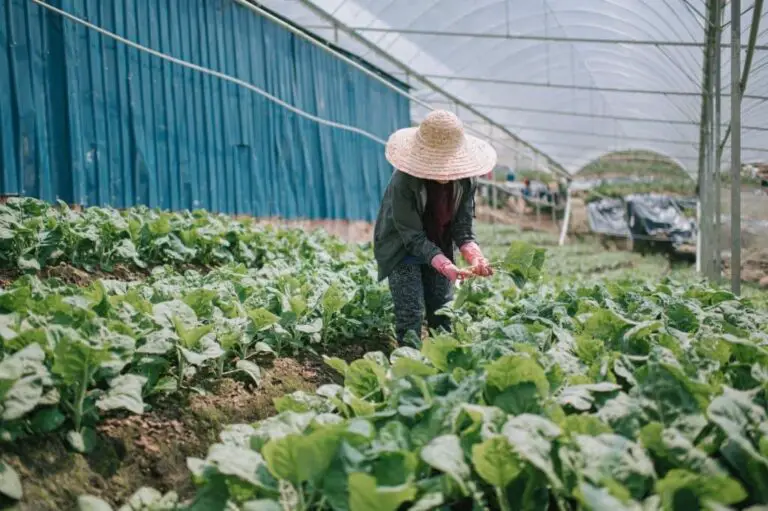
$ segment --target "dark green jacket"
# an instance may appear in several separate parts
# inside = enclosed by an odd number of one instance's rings
[[[428,239],[422,224],[422,219],[426,204],[427,196],[425,181],[399,171],[395,171],[384,195],[374,229],[374,253],[379,269],[378,276],[380,280],[386,279],[397,264],[410,254],[428,263],[442,251]],[[454,215],[451,224],[451,235],[455,245],[459,247],[470,241],[475,241],[473,226],[475,204],[474,199],[478,180],[470,178],[456,181],[453,195],[454,199]],[[445,254],[450,257],[454,254]]]

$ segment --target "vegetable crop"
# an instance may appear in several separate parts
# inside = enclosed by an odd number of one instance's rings
[[[189,466],[200,489],[192,500],[181,504],[174,493],[153,492],[148,509],[307,509],[366,510],[429,509],[622,510],[757,509],[768,502],[768,315],[749,301],[699,283],[621,281],[534,286],[544,262],[542,250],[514,242],[501,266],[504,274],[493,281],[478,281],[463,287],[449,311],[455,323],[454,334],[430,336],[419,349],[403,346],[388,355],[375,351],[351,363],[326,356],[326,363],[340,373],[344,383],[323,385],[314,396],[299,392],[277,399],[278,416],[257,423],[230,426],[204,459],[190,459]]]
[[[768,504],[768,315],[765,305],[692,280],[616,278],[609,280],[548,276],[544,250],[516,241],[506,249],[495,278],[464,283],[448,310],[454,332],[433,334],[417,346],[402,346],[389,353],[373,352],[351,362],[325,356],[325,363],[339,373],[339,383],[324,384],[313,394],[298,392],[274,400],[278,415],[257,423],[230,425],[204,457],[187,461],[198,492],[189,498],[142,487],[122,510],[425,510],[434,509],[609,510],[614,511],[762,509]],[[121,410],[140,414],[155,393],[195,390],[206,378],[241,377],[258,382],[261,360],[277,353],[322,352],[331,343],[389,334],[391,306],[386,288],[376,282],[375,267],[367,247],[350,247],[321,234],[266,230],[219,216],[107,210],[76,212],[25,201],[0,208],[0,219],[15,215],[27,231],[11,223],[0,239],[15,251],[2,264],[33,269],[62,261],[88,268],[108,268],[110,264],[157,265],[144,283],[100,279],[83,288],[26,275],[0,293],[0,441],[23,441],[27,436],[54,431],[66,436],[74,449],[88,450],[98,417]],[[93,215],[130,223],[111,243],[72,242],[71,235],[42,235],[53,230],[81,232]],[[0,494],[14,500],[24,496],[18,475],[0,461]],[[80,510],[111,510],[110,505],[94,496],[81,496]],[[136,259],[109,249],[128,239],[138,255]],[[209,272],[179,269],[182,262],[216,267]],[[174,226],[163,235],[150,226],[159,221]]]

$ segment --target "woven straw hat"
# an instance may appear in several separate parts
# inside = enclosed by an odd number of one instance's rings
[[[462,122],[451,112],[439,110],[428,114],[418,128],[407,128],[399,130],[391,135],[386,146],[386,158],[395,168],[414,177],[432,180],[449,181],[485,175],[492,171],[496,164],[497,158],[496,152],[490,144],[475,137],[465,134]]]

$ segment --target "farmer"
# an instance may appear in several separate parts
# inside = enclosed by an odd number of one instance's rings
[[[452,112],[436,111],[429,114],[418,128],[401,129],[391,135],[386,147],[386,159],[396,168],[382,200],[374,232],[374,253],[378,264],[380,280],[388,278],[394,306],[397,339],[402,345],[411,331],[420,340],[425,310],[429,329],[450,331],[450,319],[435,313],[453,299],[453,282],[475,276],[490,276],[494,272],[476,243],[473,230],[474,198],[478,177],[487,174],[495,165],[497,156],[494,149],[485,142],[465,134],[461,121]],[[454,263],[454,245],[458,247],[470,269],[459,269]]]

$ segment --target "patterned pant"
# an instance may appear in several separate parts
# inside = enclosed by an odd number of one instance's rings
[[[420,339],[423,325],[425,308],[428,327],[432,330],[444,329],[447,333],[451,328],[450,318],[434,314],[453,299],[453,286],[450,281],[428,265],[400,263],[389,276],[389,285],[393,299],[396,331],[398,341],[401,345],[406,339],[408,332],[413,332]]]

